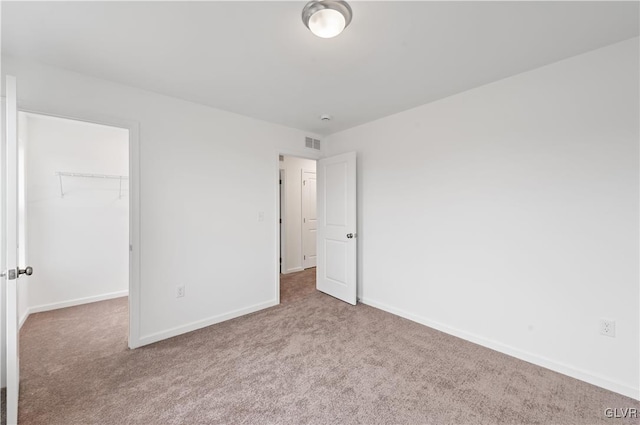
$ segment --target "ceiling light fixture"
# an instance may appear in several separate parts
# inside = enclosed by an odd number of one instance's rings
[[[340,34],[350,23],[352,19],[352,10],[346,1],[338,0],[312,0],[303,8],[302,15],[302,19],[305,25],[315,35],[322,38],[331,38]]]

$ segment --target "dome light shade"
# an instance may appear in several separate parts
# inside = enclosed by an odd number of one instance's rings
[[[336,36],[343,31],[346,23],[344,16],[338,11],[331,9],[323,9],[311,16],[309,22],[309,29],[317,36],[323,38],[331,38]]]
[[[350,7],[345,1],[335,0],[314,0],[306,4],[302,12],[302,19],[305,25],[315,35],[322,38],[331,38],[337,36],[351,23],[352,11]]]

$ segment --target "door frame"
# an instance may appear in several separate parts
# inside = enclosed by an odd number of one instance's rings
[[[286,169],[279,168],[279,203],[278,208],[279,232],[278,232],[280,239],[278,244],[279,250],[279,265],[280,275],[282,272],[282,270],[286,270],[286,259],[284,255],[283,256],[282,242],[286,235],[285,236],[286,229],[284,225],[283,208],[282,208],[285,203],[286,193],[285,187],[286,173]]]
[[[294,157],[316,161],[316,162],[324,157],[323,153],[301,152],[292,150],[280,149],[274,154],[275,161],[274,188],[275,203],[276,208],[274,217],[281,218],[280,191],[280,186],[279,182],[280,172],[280,156],[287,156]],[[275,301],[276,305],[280,305],[280,263],[279,263],[281,243],[280,225],[278,221],[274,219],[275,245],[275,256],[273,264],[274,264],[275,276]],[[286,228],[283,227],[283,236],[286,236]],[[283,222],[285,218],[283,214]],[[283,258],[283,260],[283,266],[285,263]]]
[[[129,323],[128,348],[133,349],[141,346],[140,339],[140,310],[141,301],[140,264],[141,260],[140,251],[140,163],[139,122],[127,120],[96,114],[79,113],[75,111],[70,114],[53,113],[42,109],[33,107],[26,103],[22,102],[18,98],[18,112],[22,112],[95,124],[115,127],[128,130],[129,134],[128,144],[129,148],[129,231],[129,290],[128,298],[129,308]]]

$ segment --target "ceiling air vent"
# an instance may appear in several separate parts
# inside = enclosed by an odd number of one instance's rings
[[[320,150],[320,140],[311,138],[309,137],[305,137],[305,147],[308,148],[319,150]]]

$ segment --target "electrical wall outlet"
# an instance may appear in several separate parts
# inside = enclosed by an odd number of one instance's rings
[[[185,286],[183,285],[181,285],[176,287],[176,298],[184,297],[185,295]]]
[[[600,334],[603,335],[611,337],[615,337],[616,333],[616,324],[615,320],[605,319],[601,319],[600,322]]]

